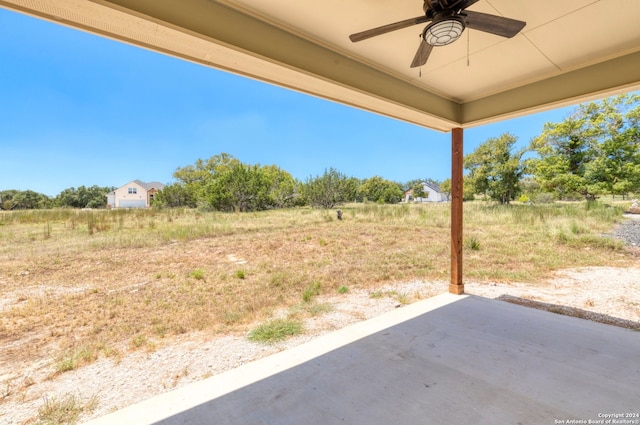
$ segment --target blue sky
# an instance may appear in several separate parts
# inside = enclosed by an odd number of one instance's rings
[[[349,176],[368,178],[376,175],[402,182],[418,178],[447,179],[450,174],[450,134],[434,131],[190,63],[5,10],[0,8],[0,189],[33,190],[53,197],[70,186],[120,186],[132,180],[171,182],[176,169],[223,152],[229,153],[245,163],[266,165],[275,164],[302,180],[320,174],[330,166]],[[465,130],[465,153],[471,153],[481,142],[508,132],[516,136],[524,146],[543,129],[544,122],[560,122],[574,108],[566,108]]]

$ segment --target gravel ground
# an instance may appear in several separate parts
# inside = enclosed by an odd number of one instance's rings
[[[175,340],[172,344],[151,352],[136,352],[118,360],[104,358],[79,369],[51,377],[52,365],[32,365],[21,370],[10,371],[11,377],[3,382],[0,394],[0,423],[10,425],[33,424],[39,410],[48,400],[61,399],[72,394],[80,401],[92,399],[96,400],[96,408],[82,416],[80,423],[159,394],[220,373],[260,358],[306,342],[318,336],[400,307],[400,301],[413,301],[445,292],[448,282],[406,282],[388,286],[375,292],[384,296],[374,296],[367,290],[353,290],[346,294],[319,297],[318,302],[331,304],[330,311],[307,320],[305,324],[306,334],[278,344],[267,345],[250,342],[245,335],[216,336],[191,334]],[[545,284],[533,286],[526,283],[491,283],[465,282],[466,293],[513,302],[621,326],[640,328],[640,261],[637,267],[629,268],[592,267],[560,271]],[[622,223],[610,235],[625,240],[628,245],[640,247],[640,214]]]
[[[616,227],[610,235],[616,238],[623,240],[627,245],[631,246],[640,247],[640,214],[624,214],[627,219]]]

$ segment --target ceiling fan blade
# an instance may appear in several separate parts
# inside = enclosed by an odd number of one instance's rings
[[[411,68],[419,67],[423,65],[427,62],[428,58],[431,53],[433,46],[429,44],[423,40],[422,40],[411,64]]]
[[[517,20],[494,15],[471,11],[465,11],[466,18],[465,19],[467,28],[469,28],[505,37],[510,38],[519,33],[526,24],[526,22]]]
[[[458,0],[453,3],[448,7],[452,10],[458,11],[459,10],[463,10],[469,7],[479,1],[480,0]]]
[[[418,17],[412,18],[405,20],[386,25],[371,29],[361,32],[350,35],[349,37],[352,42],[356,42],[360,41],[376,36],[414,25],[427,22],[431,20],[431,18],[424,16],[420,16]]]

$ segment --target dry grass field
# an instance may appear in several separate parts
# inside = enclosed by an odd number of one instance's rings
[[[268,319],[276,309],[307,303],[316,295],[364,288],[373,292],[387,283],[415,281],[447,281],[449,274],[449,205],[394,205],[356,204],[343,207],[343,221],[336,220],[336,211],[301,209],[238,214],[206,213],[193,210],[35,211],[0,213],[0,363],[0,384],[6,385],[26,365],[51,369],[50,379],[103,357],[121,358],[139,350],[153,351],[172,342],[173,338],[194,332],[216,335],[246,333],[250,327]],[[560,269],[590,266],[637,267],[638,258],[621,243],[605,236],[622,217],[622,206],[566,204],[494,206],[482,203],[469,203],[465,205],[465,277],[481,282],[522,282],[535,286]],[[21,389],[14,385],[0,396],[0,403],[20,393]],[[311,309],[299,309],[300,314],[312,314]],[[28,379],[19,385],[29,386]]]

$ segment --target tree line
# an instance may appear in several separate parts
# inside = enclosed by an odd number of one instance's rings
[[[31,209],[68,208],[106,208],[106,195],[115,189],[115,187],[101,187],[94,185],[89,187],[81,186],[77,188],[73,187],[64,190],[56,196],[52,197],[30,190],[21,191],[15,190],[8,190],[0,191],[0,210]]]
[[[173,175],[177,181],[168,185],[155,196],[154,205],[160,207],[179,207],[184,206],[209,210],[242,212],[301,206],[306,205],[319,208],[330,208],[348,202],[357,202],[396,203],[401,201],[406,190],[421,180],[413,180],[404,184],[388,180],[378,176],[363,180],[348,176],[333,168],[325,169],[323,174],[310,177],[304,181],[297,180],[286,171],[275,165],[246,164],[226,153],[222,153],[205,160],[199,159],[193,164],[177,169]]]
[[[377,176],[367,179],[360,179],[348,176],[333,168],[328,168],[320,175],[310,177],[305,181],[296,180],[286,171],[275,165],[246,164],[226,153],[221,153],[206,160],[198,159],[194,164],[179,168],[172,174],[176,181],[167,185],[154,196],[153,207],[164,208],[187,207],[213,211],[242,212],[301,206],[307,205],[318,208],[330,208],[348,202],[396,203],[401,201],[407,189],[421,190],[421,183],[425,179],[415,179],[405,183],[394,182]],[[0,210],[63,208],[106,208],[106,195],[117,188],[99,186],[68,188],[53,198],[30,190],[24,191],[10,190],[0,191]],[[436,180],[426,179],[431,182],[437,184]]]
[[[516,149],[517,138],[508,133],[486,141],[464,159],[464,166],[468,171],[464,181],[465,198],[471,199],[476,195],[483,195],[504,205],[516,199],[527,202],[582,199],[592,201],[604,195],[624,196],[640,192],[640,96],[632,94],[617,96],[599,101],[579,105],[566,119],[558,123],[546,123],[541,134],[531,140],[527,147]]]
[[[416,196],[423,196],[421,181],[439,182],[432,179],[415,179],[405,183],[391,181],[378,176],[367,179],[360,179],[348,176],[333,168],[326,169],[321,175],[310,177],[305,181],[296,180],[289,173],[275,165],[246,164],[225,152],[205,160],[199,159],[193,164],[177,169],[173,176],[176,180],[155,195],[153,206],[160,208],[187,207],[213,211],[242,212],[309,205],[316,208],[329,208],[349,202],[396,203],[402,201],[405,191],[414,187]],[[23,191],[11,190],[0,191],[0,210],[64,208],[106,208],[106,194],[116,189],[115,187],[81,186],[66,189],[53,198],[30,190]]]
[[[517,138],[509,133],[486,140],[464,158],[464,200],[472,200],[479,195],[506,205],[516,199],[525,202],[540,202],[584,199],[591,201],[605,194],[625,196],[640,191],[640,96],[633,94],[619,96],[580,105],[562,122],[545,124],[541,134],[531,140],[527,147],[517,148]],[[425,197],[422,181],[438,184],[444,193],[450,192],[450,179],[440,182],[430,179],[416,179],[403,183],[391,181],[379,176],[363,179],[348,176],[333,168],[325,169],[323,174],[310,177],[303,181],[294,178],[286,171],[275,165],[246,164],[226,153],[221,153],[206,160],[198,159],[194,164],[179,168],[173,174],[175,181],[156,194],[154,201],[156,207],[190,207],[208,210],[244,212],[306,205],[319,208],[330,208],[348,202],[396,203],[402,201],[406,190],[413,189],[414,198]],[[106,206],[106,196],[115,187],[82,186],[66,189],[53,198],[32,191],[0,190],[0,210],[62,207],[79,208],[102,208]]]

